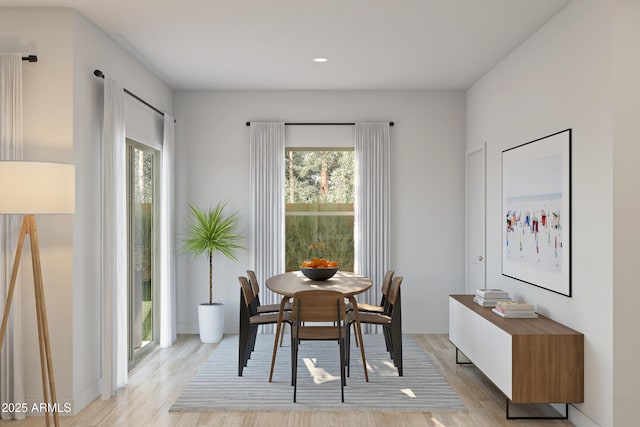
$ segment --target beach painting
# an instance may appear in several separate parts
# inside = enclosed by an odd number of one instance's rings
[[[502,269],[503,275],[571,297],[570,228],[570,172],[571,128],[563,131],[502,151]]]

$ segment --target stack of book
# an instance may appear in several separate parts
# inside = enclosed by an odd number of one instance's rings
[[[473,299],[474,302],[484,307],[495,307],[498,302],[503,301],[512,301],[508,293],[499,289],[478,289]]]
[[[495,308],[492,309],[493,312],[505,318],[537,318],[538,316],[535,312],[535,306],[532,305],[525,302],[521,302],[501,301],[496,304]]]

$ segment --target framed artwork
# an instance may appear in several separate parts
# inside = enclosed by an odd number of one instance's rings
[[[502,156],[502,274],[571,298],[571,145],[572,135],[571,128],[503,151]]]

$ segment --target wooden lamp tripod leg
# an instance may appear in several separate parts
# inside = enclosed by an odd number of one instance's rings
[[[36,308],[39,321],[39,337],[41,349],[41,365],[43,365],[42,348],[44,344],[44,353],[46,360],[46,370],[48,374],[48,380],[53,408],[54,426],[59,427],[59,414],[57,408],[57,400],[49,334],[43,282],[37,233],[36,225],[34,216],[28,215],[30,223],[28,230],[30,237],[34,282],[34,286],[36,302]],[[43,391],[46,403],[47,397],[46,382],[43,377]],[[48,423],[49,407],[45,411],[45,415]],[[45,373],[45,366],[40,366],[43,373]]]
[[[25,215],[20,232],[16,254],[14,261],[13,270],[0,332],[0,351],[4,341],[10,308],[25,237],[26,233],[30,235],[36,309],[40,354],[44,404],[46,405],[45,414],[46,425],[50,426],[49,407],[49,393],[50,391],[54,417],[54,426],[59,427],[59,418],[51,353],[42,275],[35,217],[31,215]]]
[[[36,310],[39,342],[39,350],[42,382],[43,394],[43,402],[48,408],[49,396],[47,385],[47,375],[46,364],[45,347],[43,338],[44,338],[43,332],[44,324],[42,316],[40,291],[34,281],[34,286]],[[45,411],[45,419],[47,427],[50,425],[50,417],[48,411]]]

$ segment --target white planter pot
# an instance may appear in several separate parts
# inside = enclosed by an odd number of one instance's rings
[[[215,343],[220,341],[223,337],[224,323],[224,305],[221,303],[212,303],[214,304],[203,303],[198,306],[199,330],[201,342],[206,343]]]

